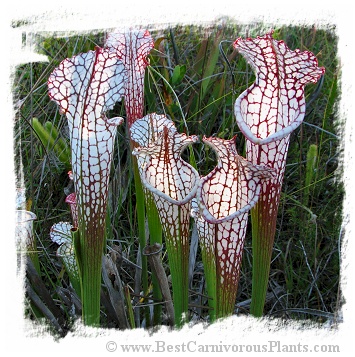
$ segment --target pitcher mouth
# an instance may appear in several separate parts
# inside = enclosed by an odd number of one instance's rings
[[[22,224],[20,223],[25,223],[30,222],[37,219],[37,217],[33,212],[25,210],[16,210],[16,222]]]

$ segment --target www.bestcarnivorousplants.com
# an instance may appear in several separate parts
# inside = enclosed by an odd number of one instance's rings
[[[166,343],[166,341],[156,340],[154,344],[117,344],[116,342],[112,341],[107,342],[106,347],[107,351],[112,352],[118,351],[123,352],[276,352],[339,352],[341,351],[339,345],[323,344],[316,344],[312,345],[299,343],[295,344],[284,344],[279,341],[268,341],[264,344],[225,344],[221,342],[218,344],[201,344],[194,341],[190,341],[177,344]]]

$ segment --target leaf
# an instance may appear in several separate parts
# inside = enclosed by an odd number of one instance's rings
[[[122,99],[124,92],[125,68],[115,53],[111,53],[106,49],[96,47],[95,51],[90,51],[62,61],[49,77],[48,84],[50,98],[60,106],[60,112],[66,115],[68,122],[71,150],[72,173],[76,197],[78,223],[73,234],[76,238],[75,246],[76,258],[80,276],[84,323],[88,325],[98,325],[100,316],[101,264],[101,256],[105,240],[107,203],[110,173],[117,126],[123,122],[122,117],[108,118],[105,113],[112,108],[116,102]]]
[[[104,47],[112,54],[113,54],[122,61],[125,69],[124,83],[125,97],[125,103],[128,127],[130,127],[135,121],[143,116],[144,79],[145,75],[145,70],[149,63],[147,56],[148,56],[152,48],[154,48],[154,42],[149,32],[149,31],[134,30],[122,33],[120,32],[112,32],[108,37]]]
[[[234,109],[238,126],[247,139],[246,146],[247,159],[252,163],[265,165],[274,168],[277,176],[275,180],[271,180],[263,185],[259,200],[252,210],[253,277],[251,311],[254,316],[262,316],[269,276],[272,249],[276,230],[276,222],[281,190],[291,133],[301,124],[305,116],[306,106],[304,91],[304,86],[308,83],[316,83],[326,69],[318,67],[317,58],[310,52],[297,50],[293,51],[289,49],[283,41],[278,41],[272,38],[272,31],[264,36],[253,39],[237,39],[234,43],[234,47],[244,56],[255,72],[256,78],[255,82],[239,96],[235,103]]]
[[[32,126],[33,128],[46,150],[53,150],[57,157],[59,161],[64,164],[68,170],[70,167],[70,152],[62,138],[58,138],[58,133],[55,127],[50,122],[46,122],[45,127],[40,123],[37,118],[32,118]]]
[[[325,70],[323,67],[319,68],[316,57],[310,52],[306,51],[302,52],[298,50],[293,51],[289,49],[283,41],[274,40],[271,32],[262,37],[254,39],[244,39],[238,38],[234,43],[235,49],[244,56],[255,72],[256,78],[255,82],[239,96],[235,103],[235,113],[237,122],[240,129],[249,140],[256,144],[266,144],[286,137],[302,123],[305,113],[305,106],[304,85],[311,82],[316,83]]]
[[[192,205],[192,215],[195,219],[200,241],[208,291],[211,298],[210,303],[212,320],[232,314],[237,291],[241,261],[248,218],[248,211],[257,203],[263,181],[271,179],[274,173],[272,169],[252,164],[237,154],[235,143],[235,137],[229,141],[214,137],[208,138],[204,137],[203,141],[216,152],[218,161],[217,166],[207,175],[200,179],[196,194],[196,198]]]
[[[186,65],[178,65],[174,67],[173,73],[171,78],[171,82],[172,86],[176,86],[176,85],[180,84],[184,77],[186,72]]]
[[[189,250],[190,206],[190,202],[195,194],[199,177],[198,172],[190,165],[181,158],[181,153],[186,146],[198,140],[197,136],[189,136],[178,133],[173,122],[165,116],[151,114],[135,122],[131,128],[131,136],[133,140],[144,145],[135,148],[133,152],[138,158],[138,165],[142,183],[146,190],[150,191],[153,195],[165,236],[172,281],[175,314],[177,327],[185,321],[188,307],[188,272]]]
[[[95,51],[91,51],[83,53],[61,62],[58,68],[53,71],[48,80],[49,95],[60,107],[62,112],[67,115],[71,127],[80,119],[88,121],[89,129],[93,130],[92,119],[100,119],[103,113],[112,108],[117,101],[121,100],[124,93],[124,67],[121,61],[114,55],[103,49],[97,47]]]
[[[50,233],[50,237],[52,241],[60,245],[57,250],[57,256],[61,258],[65,267],[66,271],[73,286],[79,297],[81,296],[80,279],[79,271],[75,254],[74,243],[72,237],[72,225],[67,222],[59,222],[51,227]]]
[[[122,124],[123,118],[107,118],[104,113],[113,107],[117,100],[121,100],[124,90],[124,67],[119,60],[107,51],[97,47],[95,51],[80,54],[64,61],[53,72],[48,79],[49,94],[52,100],[59,104],[62,112],[66,114],[68,121],[71,146],[73,176],[78,207],[79,220],[84,217],[87,224],[95,215],[101,219],[96,227],[103,225],[105,218],[105,206],[112,154],[117,125]]]
[[[174,204],[181,205],[191,200],[195,193],[196,186],[199,176],[196,170],[190,165],[180,158],[180,154],[187,145],[198,141],[197,136],[189,136],[177,132],[174,127],[170,127],[166,125],[161,128],[163,129],[159,134],[157,140],[145,147],[139,147],[134,150],[133,154],[139,157],[147,157],[147,159],[142,167],[141,174],[142,184],[153,193]]]
[[[258,200],[261,189],[260,180],[270,179],[274,177],[274,170],[268,167],[253,164],[237,154],[235,143],[235,137],[230,140],[226,140],[214,137],[208,138],[204,137],[203,141],[213,149],[218,154],[218,165],[206,176],[201,178],[199,182],[196,197],[201,213],[205,220],[211,223],[216,224],[229,221],[242,214],[249,211],[255,204]]]
[[[76,196],[75,192],[73,192],[66,197],[65,202],[69,204],[71,211],[72,216],[73,224],[74,227],[78,227],[78,209],[76,200]]]
[[[53,225],[50,230],[50,236],[51,240],[59,245],[66,243],[72,243],[71,232],[72,225],[68,222],[60,222]]]
[[[130,129],[131,139],[142,147],[147,147],[152,144],[158,141],[160,133],[162,133],[166,127],[170,132],[177,132],[176,128],[173,122],[164,115],[161,115],[154,113],[149,114],[135,122]]]

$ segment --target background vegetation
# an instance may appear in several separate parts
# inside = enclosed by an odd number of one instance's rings
[[[304,123],[292,134],[279,213],[265,314],[288,319],[309,319],[320,322],[336,321],[341,301],[339,286],[339,249],[341,233],[343,188],[340,182],[341,174],[340,129],[336,119],[339,73],[337,54],[337,39],[333,28],[324,29],[293,27],[275,28],[274,38],[284,40],[291,49],[309,50],[317,56],[319,65],[326,68],[323,84],[316,98],[308,106]],[[150,56],[151,67],[147,69],[145,86],[146,112],[167,113],[176,124],[179,130],[192,134],[230,138],[237,134],[237,146],[239,153],[244,153],[244,140],[234,120],[233,105],[238,95],[254,82],[254,76],[244,59],[233,50],[232,43],[237,37],[255,37],[269,31],[261,25],[241,26],[230,23],[221,26],[202,27],[186,26],[151,32],[156,45]],[[104,46],[105,33],[49,38],[39,32],[35,36],[39,51],[48,57],[48,63],[28,63],[17,68],[14,88],[15,104],[19,109],[15,122],[14,135],[17,171],[21,172],[20,161],[22,161],[28,209],[32,210],[38,218],[34,225],[41,271],[40,277],[63,317],[62,329],[67,329],[75,317],[80,315],[80,304],[73,310],[73,293],[61,261],[56,255],[57,246],[49,239],[49,230],[54,223],[71,220],[69,206],[64,202],[66,194],[73,191],[67,174],[68,168],[58,157],[53,147],[44,147],[31,126],[34,117],[44,125],[48,120],[58,129],[60,138],[68,142],[66,118],[59,113],[57,105],[48,99],[47,80],[51,72],[64,59],[93,49],[96,45]],[[139,284],[136,280],[138,243],[135,213],[135,197],[128,138],[125,127],[121,126],[117,135],[116,152],[110,187],[110,209],[111,227],[108,245],[119,252],[116,261],[123,285],[129,290],[136,317],[142,316]],[[190,259],[191,269],[191,319],[198,321],[206,320],[207,306],[202,263],[196,237],[192,234]],[[235,310],[236,314],[248,314],[251,294],[251,237],[249,229],[244,253],[241,277]],[[200,143],[194,149],[198,170],[203,175],[210,171],[216,162],[213,153]],[[110,313],[109,305],[103,303],[101,320],[104,327],[118,327]],[[41,315],[29,302],[26,306],[26,318],[37,320]],[[125,116],[123,104],[118,103],[110,115]],[[317,87],[309,84],[306,88],[306,97],[309,102]],[[170,268],[164,259],[167,275]]]

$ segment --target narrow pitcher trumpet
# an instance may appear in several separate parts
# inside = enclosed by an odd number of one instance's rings
[[[252,164],[238,154],[236,149],[235,138],[228,140],[213,137],[202,140],[216,152],[218,162],[216,167],[207,175],[200,179],[193,207],[192,214],[195,218],[200,241],[208,292],[210,298],[211,320],[231,315],[234,309],[239,280],[239,276],[249,211],[257,202],[261,189],[262,182],[271,178],[273,173],[272,169]]]
[[[316,58],[310,51],[290,50],[284,42],[273,39],[271,32],[261,37],[244,39],[238,38],[234,43],[234,48],[244,56],[253,69],[256,77],[255,82],[238,97],[234,107],[237,124],[246,138],[246,158],[254,164],[268,166],[274,168],[277,176],[274,180],[264,182],[259,200],[252,212],[253,258],[253,280],[251,313],[257,316],[262,316],[269,275],[271,256],[276,227],[276,221],[289,143],[291,134],[302,122],[305,116],[306,106],[304,88],[307,83],[316,83],[326,70],[319,66]]]
[[[48,84],[50,98],[59,105],[61,113],[67,116],[70,138],[72,173],[74,184],[77,209],[78,230],[80,238],[80,258],[82,286],[83,319],[85,324],[94,325],[99,325],[100,308],[101,264],[105,238],[105,225],[109,177],[117,127],[123,122],[123,118],[108,118],[105,113],[114,106],[117,101],[121,100],[124,93],[124,66],[117,56],[97,46],[94,51],[83,53],[61,62],[49,77]]]
[[[131,128],[131,138],[140,145],[132,153],[138,157],[139,170],[143,186],[152,193],[158,212],[165,236],[172,282],[176,325],[180,326],[186,321],[188,309],[188,270],[190,217],[191,201],[196,192],[199,175],[195,169],[181,158],[181,153],[186,146],[197,141],[197,137],[178,133],[172,121],[163,115],[151,114],[134,123]]]

